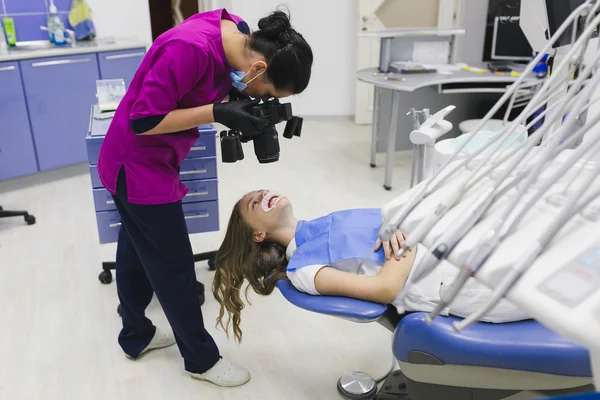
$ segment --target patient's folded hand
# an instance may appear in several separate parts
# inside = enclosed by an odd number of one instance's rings
[[[383,243],[383,247],[385,256],[387,260],[391,259],[392,251],[395,256],[397,260],[407,256],[406,252],[400,257],[397,256],[404,243],[405,238],[402,232],[399,229],[392,237],[390,240]],[[373,249],[374,251],[378,251],[382,246],[382,242],[378,238]]]

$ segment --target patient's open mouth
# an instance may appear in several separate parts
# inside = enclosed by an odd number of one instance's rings
[[[275,196],[271,197],[271,198],[268,203],[269,208],[271,208],[275,205],[276,201],[279,197],[280,196]]]
[[[269,192],[263,197],[262,204],[263,211],[267,212],[275,208],[275,206],[283,196],[270,192]]]

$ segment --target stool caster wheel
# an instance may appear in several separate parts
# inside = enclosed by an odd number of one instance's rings
[[[110,284],[112,281],[112,275],[111,271],[107,270],[105,270],[100,273],[98,279],[99,277],[100,282],[104,284]]]
[[[390,186],[384,185],[384,187],[383,185],[384,189],[389,191],[393,188]]]
[[[375,380],[365,373],[358,371],[345,373],[338,381],[337,386],[338,391],[343,398],[350,400],[373,400],[377,394],[377,386]]]
[[[117,308],[117,312],[119,316],[123,315],[121,313],[121,304],[119,304]]]
[[[35,224],[36,220],[34,216],[32,215],[27,215],[25,216],[24,217],[25,221],[28,225],[32,225]]]
[[[376,164],[372,163],[369,164],[371,168],[376,168]]]
[[[209,259],[208,261],[209,271],[215,271],[216,269],[214,261],[214,259]]]

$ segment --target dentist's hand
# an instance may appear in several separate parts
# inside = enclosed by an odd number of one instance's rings
[[[248,136],[255,136],[260,135],[269,121],[265,118],[252,115],[249,109],[258,104],[260,100],[237,100],[223,103],[213,104],[213,113],[214,121],[220,123],[233,130],[237,130]]]
[[[392,251],[397,260],[407,256],[406,253],[399,257],[396,256],[402,247],[404,243],[405,237],[402,232],[398,230],[392,237],[390,240],[383,243],[383,247],[385,256],[387,260],[391,259]],[[373,249],[374,251],[378,251],[382,247],[382,242],[378,238]]]

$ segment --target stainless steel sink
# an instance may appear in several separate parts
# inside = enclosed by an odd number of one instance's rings
[[[8,48],[9,52],[16,51],[25,51],[46,50],[56,48],[53,44],[48,41],[25,41],[23,42],[16,42],[16,46]]]
[[[88,41],[76,42],[75,46],[64,46],[58,47],[46,40],[28,41],[17,42],[15,47],[9,47],[7,52],[2,52],[6,54],[37,51],[60,50],[91,48],[94,48],[98,46],[114,44],[117,43],[115,39],[111,37],[95,39],[94,41]]]

